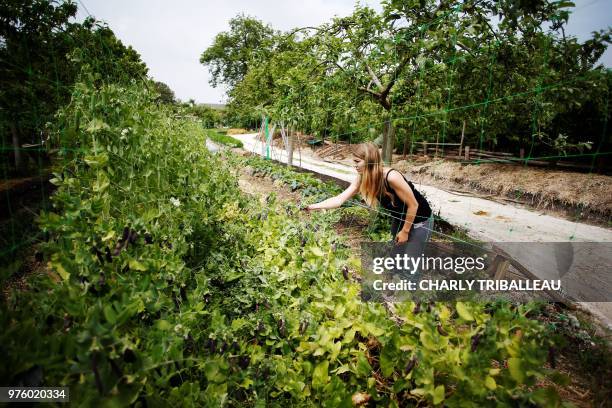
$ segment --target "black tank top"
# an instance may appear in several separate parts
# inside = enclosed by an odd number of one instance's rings
[[[398,218],[403,221],[405,218],[407,210],[407,206],[397,194],[393,188],[389,185],[388,180],[389,173],[396,169],[390,169],[385,176],[385,185],[389,193],[393,194],[393,203],[390,197],[384,194],[379,199],[380,205],[393,217]],[[413,224],[419,223],[427,220],[431,217],[432,213],[430,206],[426,199],[415,188],[412,182],[408,181],[402,173],[398,171],[410,187],[418,204],[417,214],[413,222]]]

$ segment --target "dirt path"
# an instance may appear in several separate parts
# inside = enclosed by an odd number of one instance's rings
[[[415,183],[416,187],[426,196],[436,214],[448,221],[453,225],[465,229],[469,236],[484,242],[612,242],[612,229],[578,223],[537,212],[518,204],[492,201],[468,195],[451,193],[435,187]],[[353,168],[343,164],[327,162],[315,157],[307,150],[302,149],[300,153],[295,152],[293,164],[300,167],[347,181],[352,181],[356,174]],[[609,282],[608,270],[612,269],[612,250],[598,255],[597,276],[584,281],[586,292],[581,292],[581,299],[590,299],[605,300],[612,295],[609,284],[592,287],[589,282],[598,281]],[[607,326],[612,328],[612,302],[584,302],[580,304],[596,316]],[[256,140],[256,134],[233,135],[244,143],[244,149],[261,155],[265,155],[262,142]],[[537,251],[514,254],[521,263],[529,265],[540,265],[544,258],[538,256]],[[286,152],[280,149],[271,149],[271,158],[281,162],[287,162]]]
[[[493,242],[564,242],[568,241],[601,242],[612,242],[612,229],[577,223],[530,210],[521,205],[512,203],[502,203],[462,194],[448,192],[438,188],[422,184],[416,184],[417,188],[426,195],[435,213],[457,226],[465,228],[471,236],[482,241]],[[301,150],[301,162],[296,151],[294,155],[294,165],[298,166],[347,181],[352,181],[357,174],[353,168],[343,164],[327,162],[317,158],[307,150]],[[233,135],[243,142],[246,150],[262,155],[262,143],[256,140],[256,134]],[[287,162],[286,152],[274,148],[271,153],[272,158],[281,162]]]

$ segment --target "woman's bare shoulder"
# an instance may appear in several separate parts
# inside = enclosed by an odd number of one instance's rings
[[[400,185],[404,185],[405,183],[405,179],[401,172],[395,169],[389,169],[387,170],[389,171],[385,172],[388,182],[394,186]]]

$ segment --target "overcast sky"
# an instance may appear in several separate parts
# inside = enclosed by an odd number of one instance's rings
[[[351,14],[355,0],[310,0],[306,1],[284,0],[174,0],[75,0],[79,8],[77,19],[81,22],[89,13],[98,19],[105,21],[123,43],[136,49],[148,67],[150,76],[169,85],[179,99],[186,101],[192,97],[199,103],[225,103],[225,89],[210,87],[208,70],[198,62],[201,54],[211,44],[216,34],[227,29],[229,20],[240,13],[256,17],[276,29],[287,30],[296,27],[317,25],[327,21],[335,15],[342,16]],[[590,32],[612,26],[612,0],[578,0],[566,31],[582,40],[589,38]],[[612,50],[608,50],[601,61],[608,67],[612,67]],[[379,1],[372,0],[360,1],[380,11]]]

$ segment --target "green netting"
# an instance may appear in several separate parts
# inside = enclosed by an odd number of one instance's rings
[[[564,151],[555,154],[543,144],[546,139],[545,126],[551,127],[551,119],[547,108],[560,93],[593,87],[591,73],[570,73],[549,75],[553,45],[553,40],[549,33],[535,33],[543,44],[539,53],[529,66],[530,76],[525,84],[520,83],[511,87],[504,87],[494,72],[504,66],[514,45],[501,41],[494,35],[489,42],[479,43],[472,51],[458,55],[460,49],[455,29],[461,22],[462,6],[457,6],[429,22],[393,37],[394,48],[389,67],[380,74],[395,73],[394,81],[416,81],[410,113],[395,106],[388,112],[381,110],[380,121],[368,120],[367,125],[346,127],[331,136],[333,140],[343,140],[351,144],[365,140],[373,140],[383,132],[388,119],[396,126],[394,149],[411,163],[425,153],[445,159],[447,152],[456,151],[457,158],[463,163],[478,164],[498,163],[528,166],[548,162],[552,164],[561,159],[573,166],[588,165],[587,172],[592,173],[598,159],[607,159],[611,153],[607,145],[608,85],[600,82],[598,85],[607,98],[602,120],[601,140],[592,142],[593,151],[581,148],[579,152]],[[427,65],[427,28],[443,24],[450,28],[450,51],[439,63]],[[508,111],[522,112],[524,117],[531,119],[516,143],[508,143],[495,151],[497,137],[490,134],[494,124],[505,123],[507,133],[514,132],[518,122],[527,124],[526,120],[502,116],[506,107]],[[412,40],[417,41],[424,60],[417,68],[407,72],[394,72],[392,68],[400,63],[397,47]],[[459,76],[461,65],[482,66],[481,70],[470,76]],[[520,239],[513,226],[508,226],[508,239]],[[573,241],[578,224],[574,224],[566,239]],[[443,82],[438,85],[427,82],[428,77],[440,78]],[[317,112],[308,112],[305,116],[306,121],[317,116]],[[384,45],[378,44],[373,52],[384,53]],[[337,71],[350,79],[350,71]],[[471,146],[470,160],[465,148]],[[444,74],[436,76],[442,65]],[[472,141],[463,140],[464,132]],[[387,113],[391,115],[390,119],[383,118]],[[478,97],[470,97],[469,91]],[[468,222],[464,227],[471,228]]]
[[[145,76],[119,70],[121,57],[128,59],[127,48],[120,44],[111,32],[89,15],[90,20],[82,24],[62,22],[45,32],[43,26],[28,27],[24,21],[21,36],[4,38],[4,52],[0,61],[2,72],[8,73],[7,78],[19,78],[19,83],[7,82],[14,89],[3,94],[3,104],[10,103],[11,91],[23,99],[22,108],[16,112],[9,107],[3,105],[2,142],[0,149],[3,184],[3,205],[0,223],[0,265],[15,268],[26,260],[22,258],[23,252],[44,238],[34,222],[39,211],[51,209],[49,199],[55,188],[49,182],[52,170],[62,167],[62,161],[78,158],[85,150],[64,142],[67,129],[62,129],[58,139],[51,137],[49,125],[54,121],[54,111],[70,102],[70,95],[75,91],[74,84],[84,75],[91,76],[99,86],[108,82],[128,83],[135,80],[140,81],[147,87],[149,79]],[[26,54],[24,65],[18,64],[19,58],[12,58],[10,52]],[[42,34],[26,34],[28,29],[44,30]],[[119,155],[109,152],[116,159],[121,159]],[[41,58],[48,58],[44,65]],[[43,50],[33,49],[35,45]],[[40,58],[39,52],[46,53]],[[60,7],[61,2],[52,7]],[[22,166],[16,165],[21,160]],[[18,120],[10,119],[17,116]]]
[[[393,37],[392,66],[400,65],[397,47],[417,40],[424,60],[411,72],[394,71],[396,81],[416,81],[416,91],[412,98],[410,112],[395,106],[388,113],[389,117],[357,127],[350,123],[354,115],[338,124],[338,118],[328,114],[323,115],[321,137],[335,142],[346,141],[350,144],[374,139],[383,133],[387,122],[393,123],[397,132],[394,149],[410,162],[428,152],[443,159],[459,145],[458,156],[462,157],[468,142],[459,141],[460,135],[477,136],[476,146],[482,151],[488,150],[490,125],[504,119],[497,114],[492,116],[492,107],[500,106],[524,107],[525,112],[531,111],[531,129],[528,142],[523,144],[524,157],[519,157],[515,148],[513,157],[488,157],[479,155],[468,161],[473,164],[500,163],[514,163],[528,165],[533,162],[579,159],[588,163],[591,172],[595,171],[599,159],[607,160],[612,152],[607,151],[609,138],[607,125],[609,89],[601,89],[606,101],[602,123],[601,135],[593,150],[576,153],[550,154],[534,148],[541,132],[546,103],[559,91],[570,85],[579,87],[590,78],[588,73],[558,78],[548,78],[544,72],[549,62],[551,41],[548,37],[541,55],[541,68],[533,77],[537,79],[534,87],[527,86],[509,92],[495,83],[493,72],[498,66],[500,52],[505,53],[511,45],[492,40],[488,43],[480,43],[469,52],[460,54],[456,29],[461,20],[462,6],[455,6],[427,23],[403,32]],[[44,178],[48,176],[49,164],[45,160],[50,152],[59,161],[71,154],[78,155],[81,151],[78,146],[67,145],[59,141],[49,141],[45,146],[12,146],[7,136],[8,128],[4,125],[1,151],[3,155],[3,177],[6,183],[11,180],[9,156],[22,153],[33,158],[27,158],[32,164],[30,175],[37,175],[39,201],[44,209],[52,192]],[[10,190],[6,190],[4,199],[7,216],[2,227],[2,257],[12,256],[15,252],[41,238],[38,234],[23,240],[17,210],[24,211],[11,195]],[[52,73],[40,71],[30,65],[20,66],[9,60],[1,61],[5,66],[22,71],[30,81],[38,81],[50,87],[58,104],[72,88],[72,84],[61,83],[65,74],[58,69],[60,55],[51,52],[52,65],[44,67]],[[428,28],[447,24],[452,34],[449,39],[450,52],[435,64],[427,65],[428,52],[426,42]],[[84,63],[94,67],[107,67],[116,50],[110,49],[103,30],[94,31],[98,46]],[[33,118],[37,128],[42,129],[47,117],[38,113],[38,97],[32,85],[28,94],[32,111],[26,112]],[[459,76],[461,65],[469,64],[486,66],[487,78]],[[321,113],[307,112],[300,117],[286,117],[281,119],[297,128],[321,117]],[[316,108],[325,112],[331,112],[336,101],[324,94]],[[61,28],[73,40],[75,47],[91,48],[91,44]],[[358,106],[363,100],[363,95],[355,94],[347,105]],[[433,87],[426,80],[437,75],[441,78],[439,89]],[[129,81],[131,76],[113,72],[120,80]],[[48,45],[50,49],[62,49],[51,40]],[[470,88],[479,98],[467,99]],[[304,103],[305,86],[297,99]],[[114,159],[122,160],[119,155],[109,152]],[[266,150],[267,158],[273,154],[268,146]],[[444,72],[439,76],[440,66],[445,66]],[[267,117],[263,126],[267,128]],[[80,5],[88,12],[84,4]]]

